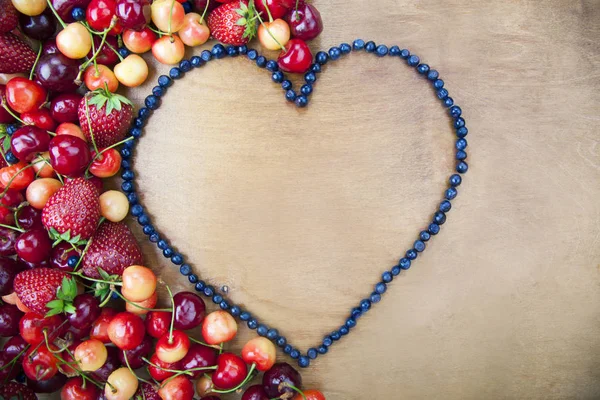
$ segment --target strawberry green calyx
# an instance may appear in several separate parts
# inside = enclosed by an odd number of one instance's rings
[[[77,295],[77,287],[76,280],[73,278],[64,277],[61,286],[57,289],[56,299],[47,303],[46,306],[49,310],[46,314],[47,317],[63,313],[75,313],[76,309],[73,304],[73,301]]]
[[[106,106],[105,112],[107,116],[114,110],[121,111],[123,104],[132,105],[134,104],[131,101],[122,95],[111,93],[103,87],[94,91],[88,100],[88,105],[95,106],[99,111],[105,104]]]
[[[234,11],[241,16],[236,22],[236,25],[245,27],[244,33],[242,37],[250,40],[256,35],[257,31],[257,15],[256,9],[254,5],[254,0],[250,0],[248,5],[241,1],[240,2],[240,8]]]
[[[79,234],[71,238],[71,231],[69,230],[61,234],[54,228],[49,228],[49,234],[50,238],[54,241],[53,244],[53,248],[57,245],[62,242],[67,242],[75,246],[79,246],[86,245],[88,241],[84,239],[83,240]]]

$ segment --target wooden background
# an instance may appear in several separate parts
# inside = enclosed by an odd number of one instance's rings
[[[381,303],[361,319],[357,328],[303,374],[305,386],[322,389],[329,399],[600,399],[600,0],[499,0],[483,1],[436,0],[316,1],[326,27],[321,37],[312,44],[315,50],[359,38],[408,48],[440,71],[452,96],[463,109],[469,128],[469,171],[441,233],[409,271],[393,282]],[[285,103],[281,89],[245,58],[213,62],[192,73],[170,90],[160,110],[153,116],[136,153],[136,170],[143,199],[161,230],[193,263],[196,273],[216,285],[228,284],[233,299],[249,307],[263,321],[274,325],[303,350],[319,343],[324,334],[340,325],[353,305],[370,293],[381,272],[393,265],[427,222],[440,199],[453,165],[453,137],[448,118],[428,85],[399,60],[357,54],[325,68],[308,109],[301,111]],[[178,290],[192,288],[146,241],[144,248],[147,264],[159,270],[162,278]],[[151,84],[128,92],[139,104],[167,67],[155,65]],[[251,336],[245,326],[235,347]]]

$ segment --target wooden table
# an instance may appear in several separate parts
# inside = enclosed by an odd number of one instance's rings
[[[411,269],[393,281],[382,302],[360,320],[357,328],[303,374],[305,387],[322,388],[328,400],[361,399],[583,399],[600,398],[600,73],[600,4],[599,0],[415,1],[315,1],[326,25],[322,36],[311,45],[316,50],[358,37],[407,48],[440,71],[452,96],[463,109],[469,128],[469,171],[439,236],[433,239]],[[215,285],[227,285],[234,300],[251,308],[262,321],[273,325],[304,350],[319,343],[324,334],[341,325],[351,308],[371,292],[381,273],[394,265],[427,222],[441,198],[454,164],[451,122],[428,84],[399,60],[354,54],[324,69],[308,108],[302,111],[285,103],[281,89],[245,58],[213,62],[192,73],[170,90],[138,146],[136,169],[144,201],[162,232],[193,262],[196,273]],[[162,279],[178,290],[192,290],[191,285],[145,241],[146,264],[160,270]],[[166,66],[154,65],[150,83],[128,93],[140,104]],[[253,334],[242,326],[236,349]]]

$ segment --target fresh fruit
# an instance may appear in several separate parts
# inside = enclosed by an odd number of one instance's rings
[[[20,272],[15,278],[14,283],[14,289],[20,301],[30,309],[43,315],[48,311],[46,304],[56,298],[58,288],[62,285],[63,279],[69,276],[65,272],[48,268],[38,268]]]
[[[124,139],[130,124],[133,114],[133,107],[131,102],[123,96],[111,93],[104,90],[99,90],[89,93],[81,100],[78,111],[80,125],[86,137],[90,143],[95,142],[97,147],[101,148],[108,147]],[[117,77],[120,75],[115,72]]]
[[[248,388],[244,393],[241,400],[270,400],[266,393],[261,385],[253,385]]]
[[[118,313],[115,309],[107,307],[103,307],[100,315],[92,324],[90,334],[90,338],[97,339],[101,341],[105,344],[111,342],[108,333],[108,329],[110,322]]]
[[[21,371],[21,365],[17,362],[11,364],[12,358],[7,355],[3,352],[0,352],[0,378],[2,382],[7,382],[12,380],[16,378]]]
[[[100,47],[102,40],[101,36],[94,36],[93,41],[93,45],[92,50],[88,53],[87,57],[90,58],[96,53],[96,63],[104,65],[111,67],[119,62],[119,56],[115,51],[119,46],[119,44],[116,36],[107,36],[103,45]],[[100,49],[98,52],[98,48]]]
[[[210,13],[207,19],[208,26],[213,37],[222,43],[240,46],[245,44],[255,36],[256,32],[255,10],[252,4],[249,8],[248,0],[237,0],[222,5],[218,7]]]
[[[297,393],[293,400],[326,400],[325,396],[319,391],[317,390],[312,389],[310,390],[303,391],[303,396],[299,393]]]
[[[11,256],[16,254],[15,250],[14,245],[19,235],[19,232],[9,228],[4,227],[0,227],[0,256]]]
[[[73,269],[73,265],[70,265],[69,258],[74,256],[79,257],[82,250],[74,249],[71,243],[66,242],[62,242],[57,245],[53,247],[50,259],[50,263],[51,267],[62,270],[70,273]]]
[[[56,44],[61,53],[72,59],[79,59],[85,57],[90,51],[92,47],[92,36],[84,26],[84,25],[78,22],[75,22],[68,25],[62,30],[58,34],[56,38]]]
[[[53,393],[59,391],[65,384],[67,380],[67,377],[60,373],[58,373],[49,379],[44,381],[38,381],[27,378],[27,386],[31,389],[36,393],[45,394]]]
[[[54,8],[58,14],[61,19],[66,22],[73,22],[74,20],[72,12],[74,8],[80,8],[85,9],[90,2],[90,0],[51,0]]]
[[[196,391],[199,396],[205,396],[209,394],[212,390],[214,386],[212,382],[212,376],[209,374],[205,373],[196,380],[196,382],[195,387]]]
[[[123,32],[122,39],[124,44],[129,51],[140,54],[144,53],[152,49],[152,45],[157,39],[157,35],[151,30],[147,27],[145,27],[141,30],[137,30],[129,29]]]
[[[67,181],[64,186],[50,198],[43,210],[42,215],[42,220],[45,227],[50,231],[55,231],[60,235],[69,236],[71,240],[63,239],[69,241],[73,241],[77,236],[81,240],[86,240],[90,238],[96,230],[100,218],[99,205],[99,196],[96,187],[89,181],[82,178],[75,178]],[[67,138],[75,138],[71,136],[66,135],[64,136],[57,136],[53,140],[60,137]]]
[[[114,371],[109,377],[107,381],[110,385],[105,386],[104,394],[107,400],[130,400],[137,390],[139,383],[137,377],[125,366]]]
[[[42,229],[35,229],[22,233],[17,239],[15,246],[16,251],[19,258],[27,262],[37,264],[49,259],[52,248],[52,243],[50,240],[46,231]],[[29,305],[19,296],[24,303],[30,308],[33,308]],[[15,280],[15,285],[18,278],[18,275]]]
[[[207,315],[202,325],[202,336],[207,344],[215,345],[230,341],[234,338],[237,332],[237,324],[234,318],[228,313],[222,310],[217,310]]]
[[[19,359],[22,359],[23,353],[27,347],[28,343],[20,336],[13,336],[5,342],[2,351],[8,358],[10,360],[14,359],[15,357],[19,357]]]
[[[158,392],[159,395],[162,400],[192,400],[194,396],[194,386],[190,379],[182,375],[180,375],[162,385]]]
[[[175,295],[173,299],[175,307],[175,318],[174,325],[175,329],[184,330],[190,330],[200,325],[206,316],[206,306],[204,302],[197,294],[190,292],[180,292]]]
[[[143,358],[147,358],[153,349],[153,343],[151,337],[145,336],[142,342],[138,346],[131,350],[121,351],[117,354],[122,365],[126,366],[128,364],[133,369],[138,369],[145,365]]]
[[[56,123],[53,119],[51,115],[51,111],[46,108],[40,108],[21,114],[21,118],[25,125],[33,125],[46,131],[53,131],[56,127]]]
[[[156,289],[157,280],[155,274],[149,268],[138,265],[134,265],[125,268],[122,274],[122,287],[121,293],[128,300],[137,302],[145,300],[152,296]]]
[[[0,169],[0,186],[5,187],[9,187],[15,190],[24,190],[35,178],[33,169],[28,166],[30,165],[21,160],[20,162]]]
[[[182,26],[178,31],[178,35],[183,43],[188,46],[193,47],[201,45],[207,42],[210,36],[210,31],[207,25],[205,25],[201,15],[193,12],[185,15]]]
[[[144,382],[140,382],[138,390],[136,393],[136,397],[133,398],[136,400],[161,400],[161,399],[157,392],[158,388],[148,383]]]
[[[316,38],[323,30],[323,23],[319,12],[312,4],[301,2],[296,9],[294,8],[287,14],[286,19],[290,26],[291,33],[294,38],[300,39],[306,41]]]
[[[60,396],[61,400],[97,400],[99,393],[99,389],[94,385],[89,382],[84,384],[83,378],[79,376],[68,379],[66,383],[61,390]]]
[[[287,363],[276,363],[273,367],[264,373],[262,382],[264,390],[269,397],[270,398],[280,397],[284,395],[288,396],[295,395],[296,391],[290,387],[290,385],[301,390],[302,383],[302,379],[300,375],[292,366]]]
[[[96,65],[91,65],[87,67],[83,75],[83,80],[87,88],[92,91],[105,88],[110,92],[116,92],[120,83],[111,69],[106,66],[101,64]]]
[[[261,13],[261,15],[264,20],[268,19],[269,15],[274,19],[278,19],[283,17],[287,13],[288,9],[287,5],[283,1],[277,0],[256,0],[255,5],[257,12]],[[268,7],[268,12],[266,11]]]
[[[116,14],[117,3],[113,0],[91,0],[86,10],[86,20],[91,28],[101,32],[110,27],[113,18]],[[121,26],[117,22],[108,34],[115,35],[119,34],[122,30]]]
[[[217,357],[217,352],[215,349],[196,343],[192,343],[185,357],[181,361],[181,366],[182,370],[191,371],[189,370],[212,366],[216,365]],[[199,370],[197,371],[193,371],[191,377],[195,379],[203,375],[204,371]]]
[[[114,148],[108,148],[110,149],[100,150],[100,153],[93,152],[92,157],[92,162],[89,167],[89,170],[91,174],[99,178],[107,178],[115,175],[120,169],[122,158],[118,150]]]
[[[91,160],[91,155],[87,143],[78,137],[71,135],[57,135],[49,142],[49,151],[50,163],[53,169],[60,174],[72,177],[82,176]]]
[[[28,230],[35,228],[42,228],[41,215],[40,211],[30,206],[25,206],[20,208],[17,214],[17,220],[19,224],[23,229]]]
[[[283,19],[277,19],[271,22],[265,22],[258,27],[258,37],[262,46],[269,50],[279,50],[289,42],[290,38],[290,31],[289,26]]]
[[[108,335],[112,343],[122,350],[133,350],[142,343],[145,333],[145,328],[143,320],[139,316],[126,312],[121,312],[112,318],[108,326]]]
[[[79,329],[84,329],[92,326],[93,323],[99,318],[101,311],[99,300],[90,293],[85,293],[78,295],[74,298],[73,303],[74,311],[66,315],[71,325]]]
[[[256,368],[260,371],[267,371],[274,365],[276,358],[276,349],[274,344],[266,338],[259,336],[247,342],[242,349],[242,359],[248,364],[256,364]]]
[[[184,21],[185,11],[182,5],[175,0],[155,0],[151,6],[151,15],[152,21],[158,29],[164,32],[171,33],[177,32],[182,26]]]
[[[125,29],[133,29],[137,30],[141,29],[149,23],[151,18],[151,8],[149,0],[117,0],[116,15],[121,26]]]
[[[167,370],[181,370],[181,362],[169,363],[164,362],[159,359],[155,353],[149,360],[151,364],[148,365],[148,371],[151,377],[159,382],[169,378],[176,373]]]
[[[103,193],[100,197],[100,203],[101,215],[111,222],[120,222],[127,216],[129,209],[129,203],[126,196],[121,191],[110,190]]]
[[[65,123],[78,122],[78,109],[82,96],[76,93],[65,93],[59,95],[53,99],[50,105],[51,114],[53,119],[60,124]]]
[[[24,269],[24,266],[18,262],[12,259],[4,257],[0,257],[0,296],[4,296],[12,292],[13,282],[16,275]]]
[[[173,330],[173,332],[166,334],[159,338],[156,344],[156,356],[162,361],[166,363],[173,363],[182,360],[187,353],[190,347],[190,341],[188,337],[183,331]]]
[[[30,161],[39,153],[47,151],[50,143],[50,135],[43,129],[33,126],[28,125],[20,128],[11,136],[11,151],[20,161]]]
[[[0,397],[11,400],[13,399],[24,400],[37,400],[37,397],[33,391],[26,386],[16,382],[12,382],[12,381],[0,386]]]
[[[164,311],[150,311],[147,315],[145,321],[146,330],[149,335],[156,339],[157,339],[168,333],[169,328],[171,319],[171,313]]]
[[[44,343],[40,347],[30,347],[25,354],[22,364],[25,375],[32,380],[39,380],[37,381],[47,380],[53,377],[58,371],[58,361]]]
[[[9,337],[14,336],[19,334],[19,322],[23,314],[15,305],[7,304],[2,304],[0,307],[0,337]]]
[[[224,352],[217,357],[217,368],[213,374],[212,379],[215,386],[223,390],[229,390],[234,388],[243,382],[247,375],[247,366],[241,358],[232,353]]]
[[[100,341],[96,339],[89,339],[78,345],[74,353],[74,357],[79,367],[83,371],[95,371],[104,365],[107,358],[107,351],[105,345]]]
[[[82,340],[78,338],[70,338],[69,340],[70,344],[61,352],[60,356],[65,362],[64,364],[61,362],[58,367],[60,372],[69,377],[76,376],[80,374],[75,370],[79,368],[77,368],[76,363],[73,357],[76,348],[81,344]]]
[[[100,268],[110,274],[121,275],[124,269],[128,266],[142,264],[142,256],[140,248],[135,238],[125,223],[114,223],[106,221],[101,224],[93,237],[92,242],[82,261],[83,267],[83,273],[87,276],[94,278],[100,278],[98,270]]]
[[[102,382],[105,382],[113,371],[122,366],[119,355],[123,352],[117,348],[113,346],[106,346],[107,354],[107,359],[105,363],[98,369],[91,374],[96,379]]]
[[[4,33],[9,32],[16,28],[18,24],[18,15],[17,11],[13,5],[10,0],[0,0],[0,33]]]
[[[163,36],[152,44],[152,53],[156,60],[164,64],[177,64],[184,58],[185,46],[179,37],[175,34],[168,36]]]
[[[35,71],[36,81],[47,90],[58,92],[73,92],[79,87],[75,82],[79,72],[79,62],[59,53],[43,55],[38,62]]]
[[[56,136],[63,135],[70,135],[75,136],[85,141],[87,140],[83,132],[79,126],[73,123],[65,122],[66,123],[62,123],[57,127],[56,132]]]
[[[25,15],[30,16],[35,16],[41,14],[45,10],[47,5],[46,1],[42,0],[12,0],[13,6],[20,12]]]
[[[148,67],[144,59],[136,54],[132,54],[128,56],[121,62],[114,67],[114,73],[119,82],[128,87],[136,87],[142,84],[147,79],[148,73]]]
[[[60,54],[59,50],[56,46],[56,42],[54,38],[50,38],[45,41],[44,42],[42,46],[42,51],[41,55]]]
[[[28,187],[26,193],[26,197],[28,202],[31,206],[40,210],[44,208],[50,197],[62,187],[62,184],[59,180],[51,178],[41,178],[32,182]]]
[[[19,18],[20,25],[22,30],[25,35],[33,39],[43,41],[52,37],[56,30],[56,21],[50,9],[48,9],[36,16],[29,16],[21,14]]]
[[[14,118],[4,107],[0,106],[0,124],[8,124],[13,122]],[[6,85],[2,84],[0,84],[0,102],[1,100],[2,102],[5,97]]]
[[[45,89],[35,82],[23,77],[14,77],[6,83],[5,92],[6,100],[10,108],[18,113],[25,113],[40,108],[41,106],[46,100],[47,93]]]
[[[281,70],[285,72],[296,73],[304,73],[310,68],[313,58],[311,51],[307,44],[302,40],[294,38],[289,41],[285,46],[285,48],[280,54],[277,60],[278,65]]]

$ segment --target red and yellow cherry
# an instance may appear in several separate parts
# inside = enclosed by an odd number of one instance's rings
[[[100,340],[104,344],[110,343],[110,338],[108,334],[108,329],[109,325],[112,320],[118,313],[115,309],[107,307],[103,307],[100,315],[92,324],[90,334],[90,339],[96,339]]]
[[[157,280],[155,275],[152,270],[146,267],[137,265],[133,265],[124,269],[122,276],[122,294],[127,300],[134,301],[142,301],[147,299],[152,296],[156,289]]]
[[[108,383],[105,387],[104,395],[107,400],[130,400],[134,395],[137,390],[139,382],[136,376],[126,367],[122,367],[112,372],[109,376],[107,382]]]
[[[128,87],[136,87],[142,84],[148,78],[148,67],[146,62],[138,54],[132,54],[128,56],[114,67],[114,74],[120,83]]]
[[[88,5],[86,11],[86,20],[91,28],[97,31],[103,31],[111,26],[113,16],[115,16],[117,3],[113,0],[91,0]],[[117,21],[108,34],[111,35],[118,35],[123,29]]]
[[[59,32],[56,38],[56,44],[60,52],[69,58],[74,59],[80,59],[86,56],[90,51],[92,47],[92,36],[85,27],[85,26],[78,22],[74,22],[66,26],[63,30]]]
[[[93,372],[100,368],[107,361],[107,351],[105,345],[100,341],[96,339],[90,339],[79,344],[75,350],[74,355],[75,360],[78,364],[80,369],[83,371],[88,371]]]
[[[158,61],[164,64],[177,64],[184,58],[185,47],[182,41],[177,35],[174,34],[170,36],[164,36],[155,42],[152,47],[152,54]]]
[[[129,29],[123,32],[122,39],[125,46],[130,52],[141,54],[151,50],[153,44],[157,39],[157,35],[151,30],[147,27],[145,27],[141,30],[137,31],[138,30]]]
[[[151,17],[153,22],[158,29],[164,32],[171,33],[177,32],[180,29],[184,22],[185,11],[182,5],[175,0],[156,0],[152,3],[151,10]]]
[[[95,65],[91,65],[87,67],[83,75],[83,80],[87,88],[92,91],[102,88],[106,88],[113,93],[118,89],[119,82],[111,69],[104,65],[99,64]]]
[[[256,368],[260,371],[267,371],[274,365],[276,358],[276,349],[274,344],[269,340],[263,337],[257,337],[252,339],[245,344],[242,350],[242,359],[248,364],[256,364]]]
[[[267,19],[269,15],[267,11],[267,6],[269,11],[272,18],[275,19],[282,18],[287,12],[289,7],[285,3],[284,1],[278,0],[255,0],[255,6],[257,11],[262,14],[263,21]]]
[[[125,29],[133,29],[140,30],[150,22],[151,16],[151,8],[149,0],[117,0],[116,14],[120,25]]]
[[[43,381],[52,378],[58,371],[58,361],[44,343],[40,347],[30,347],[28,351],[25,353],[22,364],[23,370],[26,376],[30,379],[38,381]]]
[[[158,358],[156,354],[153,354],[149,361],[152,363],[148,365],[148,371],[151,377],[157,381],[161,382],[162,381],[169,378],[176,373],[168,371],[166,370],[177,371],[181,370],[181,362],[170,363],[166,363],[162,361]]]
[[[312,4],[301,2],[298,7],[290,10],[286,17],[287,22],[289,23],[292,35],[295,38],[307,41],[315,38],[323,31],[323,23],[319,12]]]
[[[35,346],[45,340],[44,335],[45,330],[50,342],[61,332],[57,332],[64,321],[62,317],[58,315],[47,317],[35,312],[27,312],[21,319],[19,323],[19,332],[21,337],[30,345]]]
[[[93,152],[93,160],[89,167],[89,170],[91,174],[99,178],[106,178],[114,176],[119,171],[122,159],[122,158],[118,150],[114,148],[104,150],[100,150],[100,154]]]
[[[212,376],[209,374],[203,373],[196,382],[195,387],[196,391],[199,396],[205,396],[209,394],[211,394],[210,393],[214,387],[212,380]]]
[[[11,150],[18,159],[22,161],[30,161],[39,153],[48,151],[50,140],[50,136],[46,130],[31,125],[27,125],[20,128],[12,135],[10,140],[11,144]]]
[[[303,73],[309,70],[312,63],[313,56],[307,44],[302,40],[294,38],[289,41],[285,46],[285,48],[280,54],[277,61],[279,67],[282,71],[292,73]]]
[[[90,162],[91,156],[88,145],[84,140],[72,135],[56,135],[50,142],[49,148],[50,162],[54,170],[59,174],[74,177],[83,174]]]
[[[192,400],[195,393],[193,384],[191,380],[183,375],[179,375],[165,383],[158,391],[159,396],[163,400]]]
[[[32,164],[36,175],[41,178],[48,178],[56,176],[54,170],[52,167],[49,160],[49,152],[44,152],[37,155],[37,157],[32,160]]]
[[[44,130],[49,131],[53,131],[56,127],[56,121],[52,118],[51,111],[47,108],[40,108],[24,113],[20,116],[23,121],[25,125],[33,125]]]
[[[213,382],[216,387],[223,390],[229,390],[235,388],[244,381],[247,375],[247,367],[243,360],[235,354],[226,352],[219,355],[217,359],[217,368],[213,374],[212,379]]]
[[[168,333],[170,325],[171,317],[171,313],[164,311],[150,311],[147,315],[145,321],[146,330],[149,335],[157,339]]]
[[[238,326],[234,318],[228,313],[222,310],[218,310],[207,315],[203,322],[202,329],[202,335],[206,344],[215,345],[227,342],[233,339],[237,333]]]
[[[82,96],[76,93],[64,93],[54,98],[50,105],[51,114],[53,119],[60,124],[60,123],[71,122],[78,122],[78,109]]]
[[[258,37],[262,46],[270,50],[281,50],[281,46],[285,46],[290,40],[290,31],[289,26],[283,19],[277,19],[271,22],[265,22],[258,27]]]
[[[41,14],[45,10],[47,6],[47,2],[44,0],[12,0],[12,3],[17,10],[21,13],[28,16],[36,16]]]
[[[107,330],[110,341],[122,350],[131,350],[140,345],[143,340],[145,333],[145,328],[143,320],[137,315],[127,312],[121,312],[112,318],[108,326],[108,330]]]
[[[113,190],[109,190],[101,194],[99,199],[100,203],[100,207],[101,215],[111,222],[120,222],[127,216],[129,209],[129,203],[125,194],[120,191]],[[152,308],[151,306],[146,308]]]
[[[30,205],[35,208],[40,210],[44,208],[50,197],[56,193],[62,186],[62,184],[59,180],[52,178],[41,178],[33,181],[28,187],[26,193],[26,198]]]
[[[183,359],[189,351],[190,345],[190,341],[188,337],[183,331],[174,330],[170,333],[168,333],[159,338],[156,344],[156,356],[162,361],[166,363],[174,363]]]
[[[126,311],[130,312],[137,315],[145,315],[150,311],[147,309],[153,309],[156,305],[158,300],[158,296],[156,292],[154,292],[151,297],[145,300],[138,302],[126,302],[125,307]]]
[[[187,13],[184,18],[183,24],[179,30],[178,34],[183,43],[188,46],[193,47],[201,45],[207,42],[210,36],[210,31],[208,27],[204,22],[201,15],[197,13]]]
[[[62,135],[68,135],[75,136],[85,141],[87,141],[87,140],[81,129],[78,125],[68,122],[64,122],[66,123],[61,123],[56,129],[56,134],[57,136]]]
[[[47,93],[45,89],[37,83],[26,78],[20,77],[14,77],[6,84],[5,91],[5,95],[7,103],[10,108],[18,113],[25,113],[40,108],[46,100]]]
[[[61,400],[97,400],[99,393],[99,389],[94,385],[89,382],[84,382],[82,377],[78,376],[69,379],[62,388],[60,394]]]
[[[310,390],[303,391],[304,396],[301,395],[303,394],[297,393],[296,396],[292,399],[295,400],[326,400],[325,396],[320,392],[320,391],[312,389]]]

